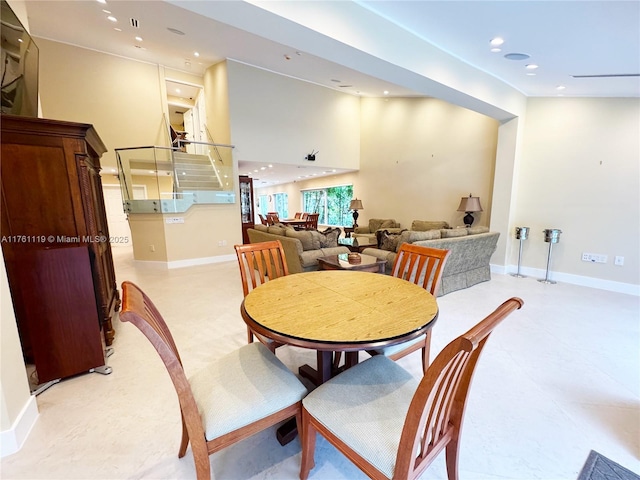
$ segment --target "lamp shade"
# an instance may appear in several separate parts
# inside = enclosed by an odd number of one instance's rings
[[[351,210],[362,210],[363,208],[363,206],[362,201],[356,198],[356,199],[351,200],[349,208]]]
[[[463,212],[478,212],[483,210],[481,206],[479,197],[473,197],[471,194],[467,197],[462,197],[460,204],[457,210]]]

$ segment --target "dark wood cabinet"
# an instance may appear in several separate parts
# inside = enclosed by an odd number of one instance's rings
[[[2,114],[1,121],[1,232],[3,253],[23,351],[27,361],[35,363],[40,382],[71,376],[105,364],[105,346],[113,342],[112,316],[119,309],[120,300],[116,282],[100,177],[100,157],[107,150],[92,125]]]
[[[240,203],[241,211],[242,233],[243,243],[246,244],[250,243],[248,236],[247,230],[255,225],[255,218],[253,194],[252,178],[245,176],[240,176],[239,181]]]

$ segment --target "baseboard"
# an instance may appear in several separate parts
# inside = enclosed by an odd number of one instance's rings
[[[17,452],[21,449],[26,439],[34,426],[39,414],[35,395],[30,395],[29,399],[10,429],[0,432],[0,459]]]
[[[640,285],[631,284],[571,274],[560,272],[550,272],[550,280],[615,292],[637,296],[640,296]],[[542,279],[546,278],[546,270],[527,267],[520,267],[520,273],[528,277]],[[517,266],[513,265],[504,266],[490,264],[491,272],[498,274],[511,274],[517,272]]]
[[[233,261],[237,261],[237,256],[234,254],[230,255],[224,255],[191,259],[180,260],[167,262],[167,268],[172,269],[176,268],[180,268],[210,264],[226,262]]]
[[[167,262],[159,261],[153,261],[135,260],[136,265],[140,266],[156,268],[169,269],[183,268],[187,267],[196,266],[233,261],[237,261],[237,256],[233,254],[231,255],[223,255],[211,257],[206,257],[172,261]]]

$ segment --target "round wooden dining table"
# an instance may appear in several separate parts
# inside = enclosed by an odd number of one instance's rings
[[[301,366],[299,372],[317,385],[329,379],[336,370],[332,368],[334,352],[345,352],[345,368],[349,367],[358,362],[358,350],[370,350],[405,342],[420,336],[433,326],[438,314],[437,302],[433,295],[424,289],[410,282],[390,276],[357,271],[330,270],[293,274],[272,280],[256,288],[245,297],[241,309],[243,319],[252,330],[277,342],[317,350],[317,370],[307,365]]]

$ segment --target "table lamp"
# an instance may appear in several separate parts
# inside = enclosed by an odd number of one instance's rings
[[[349,208],[351,210],[353,210],[353,228],[354,228],[358,227],[357,220],[359,215],[358,210],[362,210],[363,206],[362,201],[356,198],[351,200]]]
[[[460,204],[457,211],[465,212],[466,214],[463,220],[466,226],[471,226],[474,221],[473,212],[478,212],[483,210],[480,203],[479,197],[473,197],[471,193],[470,193],[469,197],[462,197]]]

